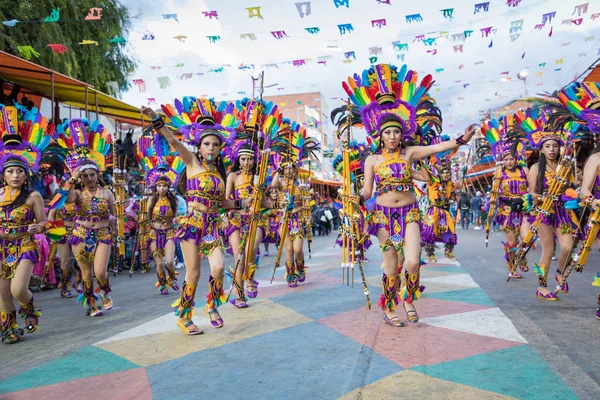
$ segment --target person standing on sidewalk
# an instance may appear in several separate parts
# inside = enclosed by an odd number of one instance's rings
[[[475,196],[471,202],[471,207],[473,214],[473,224],[475,225],[474,230],[481,230],[482,228],[481,211],[484,204],[481,191],[477,191]]]
[[[461,225],[463,230],[469,228],[470,216],[471,202],[467,193],[463,191],[460,196],[458,207],[460,211],[460,217]]]

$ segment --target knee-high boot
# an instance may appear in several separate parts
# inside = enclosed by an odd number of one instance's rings
[[[42,315],[40,311],[35,308],[33,295],[30,300],[26,303],[19,302],[20,306],[19,313],[24,320],[26,325],[25,329],[28,333],[32,333],[37,329],[39,318]]]
[[[12,344],[18,342],[20,338],[24,333],[23,329],[18,327],[16,316],[16,311],[8,311],[0,310],[0,331],[2,342],[8,344]]]

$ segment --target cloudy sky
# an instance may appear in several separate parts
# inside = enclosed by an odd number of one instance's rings
[[[464,0],[409,1],[405,0],[173,0],[159,1],[123,0],[135,17],[128,41],[131,50],[140,63],[132,78],[145,82],[145,93],[134,84],[122,99],[134,105],[148,104],[154,98],[159,105],[187,95],[208,96],[220,100],[242,98],[252,93],[251,75],[258,71],[265,70],[265,85],[275,85],[265,90],[265,96],[322,91],[330,109],[339,105],[345,94],[341,86],[342,80],[369,67],[377,56],[377,63],[406,64],[421,75],[432,74],[436,83],[431,93],[443,110],[445,130],[449,132],[461,130],[471,122],[477,122],[479,113],[502,105],[515,98],[558,89],[576,78],[598,59],[600,52],[600,1],[568,0],[491,0],[487,2]],[[157,79],[169,77],[170,85],[162,90]],[[526,70],[527,80],[519,80],[517,74]],[[177,14],[177,19],[164,19],[163,14]],[[318,33],[311,33],[305,28],[318,28]],[[310,3],[310,13],[307,7],[297,3]],[[142,40],[152,35],[155,40]]]

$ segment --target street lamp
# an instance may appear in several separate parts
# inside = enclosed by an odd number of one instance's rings
[[[528,93],[526,84],[526,80],[528,75],[528,71],[524,69],[517,74],[518,79],[522,80],[524,84],[525,94],[527,97]]]

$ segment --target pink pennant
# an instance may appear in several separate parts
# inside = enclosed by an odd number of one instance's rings
[[[54,53],[55,54],[63,54],[67,52],[67,48],[65,45],[61,44],[48,44],[48,47],[50,47]]]
[[[579,18],[577,19],[573,19],[572,22],[573,24],[578,25],[578,26],[582,24],[583,20],[583,18]]]

